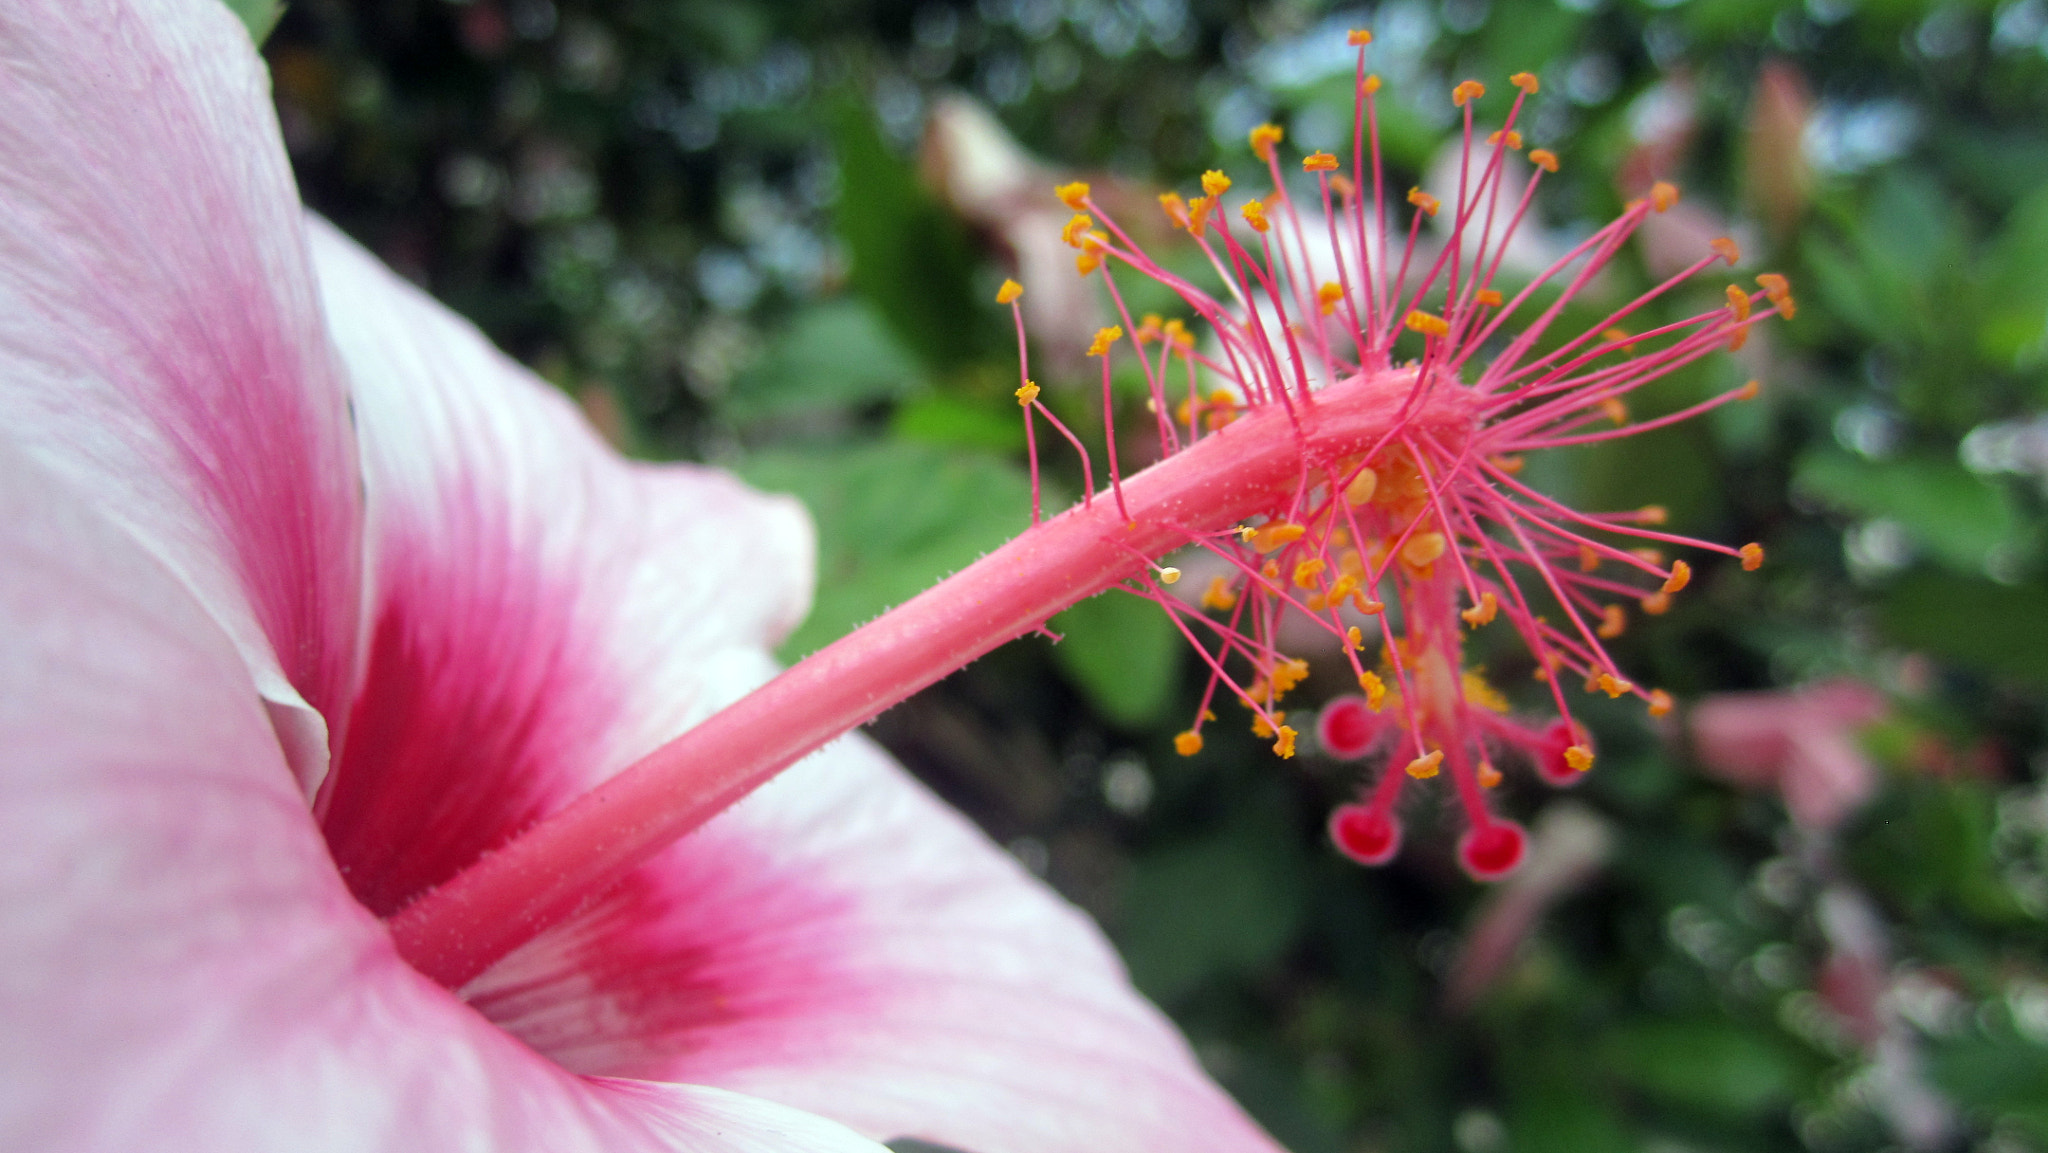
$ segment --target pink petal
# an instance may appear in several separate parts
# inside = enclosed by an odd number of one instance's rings
[[[1120,1149],[1267,1150],[1274,1147],[1203,1074],[1171,1026],[1133,993],[1099,932],[857,737],[813,757],[673,849],[579,917],[505,960],[463,992],[483,1013],[577,1072],[717,1084],[826,1115],[879,1138],[913,1135],[982,1153]],[[313,240],[334,333],[359,387],[379,619],[368,687],[329,798],[325,827],[355,891],[384,906],[439,878],[456,856],[442,840],[480,849],[771,674],[765,646],[794,620],[807,588],[808,536],[797,511],[703,470],[625,466],[598,444],[559,396],[486,346],[478,334],[319,226]],[[426,871],[387,844],[434,854]]]
[[[311,1151],[524,1150],[581,1153],[664,1150],[877,1153],[874,1146],[829,1123],[720,1091],[575,1078],[509,1037],[399,962],[380,926],[345,891],[289,774],[235,644],[164,565],[9,441],[0,440],[0,646],[0,914],[0,1025],[0,1148],[49,1151],[290,1149]]]
[[[325,771],[327,732],[318,712],[336,717],[353,686],[359,590],[357,480],[345,396],[328,354],[304,253],[297,199],[272,115],[266,73],[240,25],[217,0],[11,0],[0,12],[0,269],[0,425],[49,469],[135,536],[190,588],[233,640],[277,716],[295,768],[309,791]]]

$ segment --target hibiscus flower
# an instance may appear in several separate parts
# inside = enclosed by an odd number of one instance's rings
[[[1133,994],[1100,934],[856,735],[818,752],[452,992],[401,961],[381,919],[774,672],[765,649],[803,615],[811,577],[810,531],[799,509],[705,469],[624,463],[605,450],[560,397],[299,207],[270,110],[264,66],[217,0],[17,0],[0,9],[0,632],[0,1026],[0,1147],[23,1149],[859,1150],[901,1135],[982,1152],[1271,1149],[1271,1144],[1202,1073],[1165,1019]]]

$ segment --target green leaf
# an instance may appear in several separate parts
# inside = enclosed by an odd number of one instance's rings
[[[741,464],[740,474],[760,489],[796,494],[811,510],[818,529],[818,587],[810,617],[778,650],[784,660],[801,657],[920,592],[1007,541],[1029,523],[1029,483],[1016,464],[996,456],[899,441],[828,450],[787,450],[759,454]]]
[[[1296,842],[1293,833],[1276,812],[1257,806],[1239,810],[1233,824],[1209,836],[1138,858],[1123,890],[1120,941],[1136,985],[1161,1003],[1178,1000],[1213,978],[1257,973],[1271,963],[1293,942],[1308,909],[1300,859],[1287,849]]]
[[[1001,410],[945,394],[934,394],[913,399],[899,407],[892,420],[892,430],[899,437],[931,444],[1021,453],[1025,443],[1022,422],[1014,405],[1004,405]]]
[[[1907,575],[1887,592],[1879,607],[1880,627],[1895,641],[1986,672],[2008,675],[2048,685],[2048,589],[2038,585],[2008,586],[1932,572]]]
[[[266,41],[283,14],[285,6],[281,0],[223,0],[224,4],[241,20],[255,45],[260,48]]]
[[[1985,310],[1977,319],[1976,330],[1980,349],[1990,361],[2028,366],[2039,362],[2048,350],[2048,189],[2043,189],[2021,202],[2009,216],[2004,227],[1980,263],[1979,278],[1985,286]]]
[[[1972,573],[1981,572],[1992,549],[2015,540],[2021,521],[2005,490],[1983,480],[1954,461],[1936,457],[1920,457],[1878,462],[1864,461],[1835,450],[1820,450],[1803,457],[1796,467],[1795,486],[1811,496],[1853,515],[1895,519],[1934,557],[1953,568]]]
[[[874,308],[864,301],[843,299],[805,309],[768,342],[768,351],[736,379],[726,405],[727,415],[742,422],[825,407],[850,408],[905,396],[925,387],[921,365],[888,328]]]
[[[1161,608],[1139,597],[1113,590],[1079,603],[1052,619],[1049,628],[1064,637],[1052,650],[1057,664],[1110,720],[1127,728],[1139,729],[1156,721],[1174,697],[1185,642]]]
[[[1704,1018],[1695,1020],[1644,1020],[1620,1026],[1608,1034],[1603,1052],[1609,1071],[1621,1082],[1665,1101],[1717,1114],[1750,1117],[1762,1115],[1793,1100],[1809,1078],[1810,1070],[1788,1045],[1769,1035],[1722,1019]]]

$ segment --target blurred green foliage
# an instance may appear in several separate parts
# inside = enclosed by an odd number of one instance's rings
[[[1395,187],[1422,182],[1447,133],[1451,81],[1537,71],[1528,135],[1566,159],[1539,202],[1540,227],[1579,237],[1656,175],[1676,180],[1713,228],[1741,235],[1750,264],[1792,276],[1799,317],[1639,396],[1638,417],[1674,410],[1756,375],[1764,397],[1671,431],[1529,462],[1532,482],[1590,509],[1666,503],[1677,530],[1769,548],[1761,573],[1704,563],[1694,591],[1617,642],[1623,666],[1684,699],[1852,674],[1885,688],[1894,713],[1863,739],[1883,786],[1838,837],[1798,829],[1774,794],[1736,790],[1703,774],[1681,735],[1600,700],[1588,707],[1603,762],[1571,802],[1612,834],[1612,848],[1463,994],[1475,931],[1504,901],[1451,866],[1455,821],[1424,804],[1397,865],[1368,873],[1327,850],[1321,825],[1362,772],[1313,753],[1281,764],[1227,716],[1200,758],[1174,757],[1170,738],[1197,706],[1200,674],[1157,612],[1120,593],[1083,603],[1051,623],[1063,643],[1027,637],[883,717],[875,731],[912,767],[1112,929],[1141,985],[1183,1023],[1208,1067],[1295,1151],[2048,1150],[2048,576],[2048,3],[1891,0],[1399,0],[1342,10],[1308,0],[729,0],[295,0],[268,41],[282,124],[309,201],[583,402],[612,436],[646,455],[708,459],[809,503],[820,526],[818,606],[783,655],[809,652],[993,547],[1028,521],[1012,334],[989,298],[1018,255],[999,225],[958,211],[917,160],[926,114],[947,91],[971,92],[1054,174],[1079,173],[1137,205],[1211,167],[1251,175],[1243,132],[1270,117],[1303,149],[1348,147],[1351,87],[1342,29],[1369,23],[1388,88],[1381,129]],[[1035,340],[1033,370],[1060,416],[1098,445],[1103,419],[1067,366],[1087,331]],[[1567,320],[1585,324],[1660,277],[1633,251]],[[1534,710],[1527,655],[1480,632],[1474,657]],[[1060,445],[1044,454],[1050,509],[1079,492],[1079,469]],[[1142,451],[1142,392],[1120,386],[1126,452]],[[1711,303],[1719,282],[1663,303],[1644,325]],[[1542,791],[1511,780],[1503,807],[1545,813]],[[235,4],[259,32],[275,6]],[[1850,940],[1874,949],[1863,970],[1844,961]],[[1168,302],[1132,284],[1138,312]]]

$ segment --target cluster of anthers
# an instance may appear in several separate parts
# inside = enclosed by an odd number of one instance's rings
[[[1631,606],[1659,615],[1693,577],[1687,561],[1664,556],[1673,546],[1727,555],[1752,571],[1764,560],[1759,544],[1736,548],[1661,531],[1662,509],[1583,514],[1518,480],[1525,452],[1624,438],[1758,393],[1755,381],[1670,415],[1631,423],[1626,395],[1720,348],[1740,348],[1753,324],[1796,307],[1783,276],[1757,276],[1755,290],[1729,285],[1723,306],[1636,333],[1621,327],[1649,303],[1739,252],[1731,239],[1715,239],[1696,262],[1576,335],[1539,351],[1544,335],[1651,213],[1667,211],[1679,194],[1663,182],[1509,295],[1497,278],[1507,249],[1556,155],[1524,146],[1516,123],[1539,81],[1520,72],[1502,127],[1474,143],[1479,81],[1455,86],[1465,144],[1451,201],[1411,188],[1405,242],[1394,232],[1377,136],[1378,77],[1366,72],[1367,32],[1349,34],[1358,51],[1353,161],[1316,151],[1300,162],[1320,201],[1304,209],[1283,179],[1277,126],[1253,129],[1250,147],[1271,173],[1273,192],[1228,208],[1229,177],[1208,171],[1199,197],[1160,196],[1165,215],[1204,253],[1229,294],[1221,300],[1158,263],[1076,182],[1055,190],[1075,214],[1065,231],[1083,277],[1099,273],[1124,325],[1101,330],[1088,351],[1101,362],[1110,500],[1146,566],[1126,587],[1158,603],[1200,656],[1209,678],[1193,724],[1174,741],[1183,756],[1199,753],[1218,695],[1233,697],[1280,757],[1294,756],[1297,734],[1281,701],[1308,676],[1308,663],[1281,650],[1282,617],[1293,612],[1329,635],[1361,692],[1327,702],[1317,721],[1319,747],[1340,759],[1384,751],[1387,769],[1329,818],[1335,845],[1361,864],[1388,862],[1402,842],[1396,807],[1405,784],[1448,774],[1469,826],[1458,848],[1465,869],[1485,880],[1513,871],[1526,851],[1523,829],[1490,813],[1486,794],[1503,780],[1499,764],[1527,763],[1550,784],[1570,784],[1594,765],[1593,741],[1572,715],[1564,684],[1642,700],[1654,716],[1671,710],[1671,697],[1628,680],[1603,645],[1624,631]],[[1281,444],[1281,484],[1222,484],[1207,502],[1198,484],[1183,481],[1171,499],[1138,499],[1117,461],[1110,358],[1128,330],[1148,388],[1164,468],[1202,454],[1230,468]],[[1549,723],[1525,723],[1463,657],[1463,632],[1504,619],[1524,640],[1559,714]],[[1171,288],[1214,337],[1201,343],[1183,320],[1132,319],[1115,275],[1124,268]],[[1088,451],[1042,402],[1028,372],[1019,313],[1020,387],[1038,523],[1036,420],[1045,420],[1073,445],[1094,488]],[[1182,574],[1151,559],[1188,545],[1210,555],[1219,571],[1191,604],[1168,589]],[[1425,220],[1449,212],[1448,237],[1432,257],[1419,242]],[[1007,281],[997,298],[1015,308],[1023,288]],[[1521,585],[1533,576],[1540,605]]]

